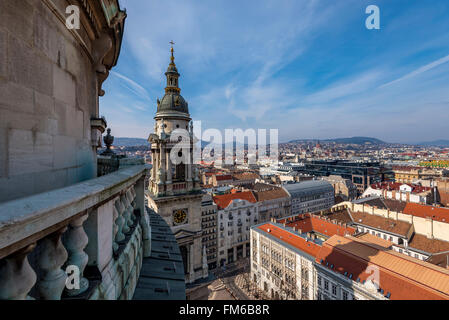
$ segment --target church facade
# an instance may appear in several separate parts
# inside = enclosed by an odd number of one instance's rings
[[[180,94],[179,81],[180,76],[174,61],[173,46],[171,52],[171,61],[165,74],[167,82],[164,98],[157,100],[157,111],[155,117],[154,133],[150,134],[148,141],[151,145],[153,167],[151,173],[147,194],[148,205],[164,219],[171,228],[178,242],[183,260],[186,283],[191,283],[208,276],[207,256],[202,243],[201,210],[202,195],[198,170],[193,160],[193,150],[194,142],[193,127],[189,113],[188,104]]]

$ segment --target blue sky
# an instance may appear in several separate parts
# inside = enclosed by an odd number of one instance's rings
[[[180,83],[183,97],[188,101],[191,117],[202,122],[202,128],[243,128],[278,128],[280,141],[298,138],[322,139],[335,137],[370,136],[393,142],[418,142],[439,139],[449,139],[449,0],[338,0],[207,0],[121,0],[121,5],[127,12],[124,40],[119,61],[104,85],[106,95],[100,99],[100,113],[105,116],[116,137],[146,137],[153,131],[157,97],[163,98],[165,83],[164,73],[169,63],[169,40],[175,41],[175,61],[181,74]],[[369,30],[365,28],[366,7],[373,4],[380,8],[381,30]]]

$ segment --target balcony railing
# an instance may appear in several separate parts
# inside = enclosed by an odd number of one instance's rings
[[[135,165],[104,176],[64,188],[0,204],[0,299],[34,299],[57,300],[62,298],[73,299],[131,299],[133,294],[143,259],[151,254],[151,235],[149,222],[144,200],[144,178],[151,167],[143,165]],[[70,269],[79,271],[79,279],[68,277],[66,272]]]

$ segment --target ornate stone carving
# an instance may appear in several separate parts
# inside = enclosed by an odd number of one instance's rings
[[[103,134],[106,129],[107,123],[105,119],[106,118],[91,118],[91,142],[93,147],[100,148],[102,147],[101,139],[101,135]]]
[[[58,231],[41,240],[40,255],[39,254],[38,265],[42,271],[42,275],[37,284],[37,291],[38,289],[40,299],[49,300],[60,300],[62,294],[65,286],[67,275],[61,268],[66,261],[68,256],[68,254],[62,243],[61,238],[62,234],[68,229],[66,227]]]
[[[102,151],[102,155],[109,156],[115,155],[115,153],[111,148],[112,145],[114,141],[114,136],[111,135],[111,130],[109,127],[107,130],[107,136],[106,134],[103,138],[103,140],[106,146],[106,149],[103,153]]]
[[[93,48],[92,52],[94,60],[94,65],[96,72],[103,74],[105,74],[107,71],[106,67],[103,64],[103,60],[106,55],[112,47],[112,40],[108,33],[102,33],[93,43]]]

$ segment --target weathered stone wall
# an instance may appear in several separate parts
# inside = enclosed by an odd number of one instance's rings
[[[18,198],[70,185],[96,176],[96,152],[91,143],[91,134],[90,119],[98,116],[98,100],[95,70],[86,52],[65,25],[50,9],[43,0],[1,0],[0,5],[0,202]],[[90,49],[92,45],[87,34],[88,26],[83,25],[77,32]],[[50,0],[63,14],[68,3],[64,0]]]

